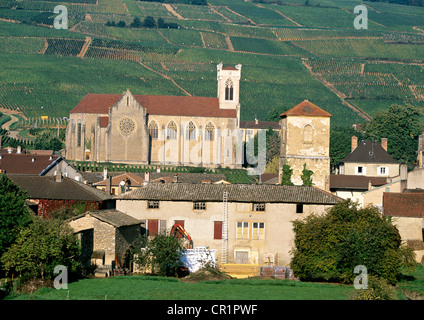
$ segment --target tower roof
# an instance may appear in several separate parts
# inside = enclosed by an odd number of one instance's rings
[[[307,100],[304,100],[296,106],[281,114],[280,115],[281,118],[284,118],[288,116],[302,116],[323,117],[331,117],[332,115],[326,111],[320,108]]]

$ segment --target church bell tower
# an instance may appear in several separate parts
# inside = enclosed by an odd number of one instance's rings
[[[217,65],[217,76],[218,86],[217,95],[219,99],[219,105],[220,109],[232,109],[236,110],[240,108],[239,99],[239,92],[241,72],[241,64],[239,64],[234,67],[229,66],[223,68],[223,64],[221,63]]]

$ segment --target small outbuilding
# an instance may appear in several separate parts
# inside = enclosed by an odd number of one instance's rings
[[[67,220],[67,222],[79,236],[81,242],[82,252],[81,254],[83,261],[87,267],[92,267],[105,268],[112,271],[115,267],[130,269],[130,248],[146,231],[142,224],[143,222],[118,210],[111,209],[105,210],[90,211]]]

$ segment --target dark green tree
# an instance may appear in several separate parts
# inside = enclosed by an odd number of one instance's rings
[[[41,131],[37,133],[34,143],[34,148],[40,150],[49,150],[58,151],[62,149],[64,145],[63,143],[57,135],[57,131],[53,130],[46,129]]]
[[[137,256],[134,262],[142,268],[151,268],[152,272],[162,276],[176,276],[179,268],[182,266],[180,259],[185,250],[183,239],[171,236],[171,235],[158,234],[153,237],[149,237],[148,240],[141,244],[138,248],[144,247],[144,250],[136,250]]]
[[[291,168],[291,167],[288,162],[285,162],[282,169],[282,179],[281,184],[284,185],[290,185],[290,186],[294,185],[291,180],[292,175],[293,171]]]
[[[33,217],[25,203],[26,197],[25,193],[17,186],[4,174],[0,174],[0,257],[2,256],[15,240],[21,228],[26,227],[31,222]]]
[[[304,164],[301,176],[302,184],[304,186],[311,186],[313,185],[313,181],[312,176],[314,174],[313,171],[306,168],[306,163],[304,163]]]
[[[397,229],[388,218],[384,216],[374,207],[359,208],[357,204],[347,200],[332,207],[326,214],[320,215],[312,214],[301,220],[297,220],[293,222],[295,237],[294,242],[295,246],[292,252],[293,256],[291,263],[295,276],[305,280],[335,281],[352,284],[355,277],[354,271],[355,267],[361,265],[367,267],[367,274],[387,280],[388,284],[395,284],[400,277],[402,268],[415,266],[414,252],[409,248],[401,245],[401,238]]]
[[[64,265],[70,273],[78,272],[80,265],[79,261],[80,253],[80,247],[77,237],[69,226],[60,220],[55,219],[47,220],[39,217],[35,217],[33,223],[21,230],[17,237],[15,242],[1,258],[4,270],[16,275],[21,274],[31,278],[50,279],[54,277],[54,268],[59,265]]]
[[[145,18],[143,22],[143,27],[149,28],[153,28],[156,27],[156,21],[153,16],[149,16],[145,17]]]
[[[133,20],[133,21],[130,25],[130,27],[135,28],[141,28],[142,26],[142,22],[141,22],[139,17],[135,17]]]
[[[409,169],[412,169],[416,160],[416,154],[418,146],[418,138],[422,131],[422,119],[418,109],[408,104],[404,105],[396,105],[394,104],[389,107],[387,111],[379,112],[375,114],[373,118],[367,126],[365,130],[366,138],[381,141],[381,138],[388,138],[388,152],[393,158],[402,163],[407,164]]]

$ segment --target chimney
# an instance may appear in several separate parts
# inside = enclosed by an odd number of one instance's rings
[[[381,141],[381,145],[384,150],[387,151],[387,145],[388,139],[386,138],[382,138]]]
[[[108,168],[105,166],[103,169],[103,180],[106,180],[108,177]]]
[[[149,182],[150,180],[150,172],[145,172],[145,174],[144,178],[145,182]]]
[[[55,176],[55,181],[57,182],[61,182],[63,181],[63,177],[61,172],[58,172]]]
[[[113,194],[112,193],[111,187],[112,185],[112,177],[110,176],[105,179],[106,181],[106,189],[105,191],[107,195]]]
[[[255,124],[258,125],[258,120],[259,119],[255,118]]]
[[[33,156],[32,161],[33,162],[35,162],[35,158]]]
[[[173,183],[178,183],[178,175],[176,172],[173,177]]]
[[[351,141],[351,152],[357,147],[358,143],[358,138],[356,136],[352,136]]]
[[[22,152],[22,148],[23,147],[19,146],[17,148],[17,154],[21,154]]]

